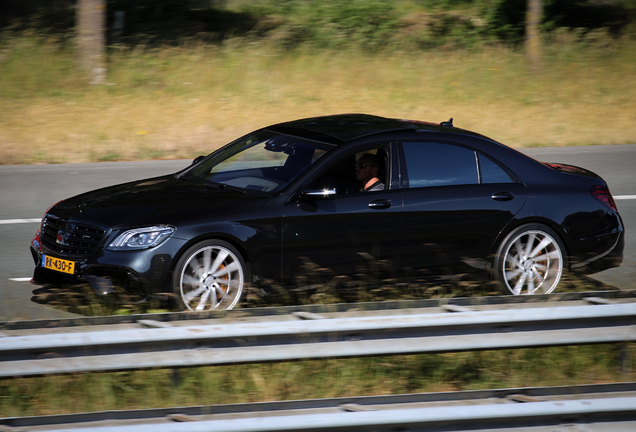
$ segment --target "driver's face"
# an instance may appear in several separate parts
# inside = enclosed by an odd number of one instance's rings
[[[355,174],[356,180],[361,181],[365,183],[374,177],[377,171],[377,167],[370,165],[372,163],[370,159],[362,156],[355,165]]]

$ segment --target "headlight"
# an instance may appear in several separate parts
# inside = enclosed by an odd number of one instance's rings
[[[176,230],[174,227],[166,226],[153,226],[149,227],[139,228],[128,230],[119,235],[108,245],[107,249],[115,251],[130,250],[136,250],[149,248],[157,246],[167,239]]]

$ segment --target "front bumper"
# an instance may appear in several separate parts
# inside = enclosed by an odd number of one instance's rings
[[[133,251],[110,251],[102,249],[88,257],[81,258],[62,256],[46,249],[37,240],[37,235],[32,242],[30,249],[35,266],[32,280],[32,284],[57,286],[66,285],[89,284],[96,293],[101,296],[110,294],[119,289],[129,293],[146,297],[170,291],[170,281],[174,259],[185,244],[183,240],[171,238],[155,248]],[[73,274],[65,273],[43,267],[42,262],[43,255],[75,262],[75,270]]]

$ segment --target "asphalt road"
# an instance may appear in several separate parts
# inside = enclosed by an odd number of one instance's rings
[[[0,166],[0,299],[0,321],[59,318],[75,316],[31,301],[32,292],[35,287],[29,282],[34,266],[29,249],[30,242],[37,230],[39,221],[48,207],[63,199],[97,188],[175,172],[187,166],[190,161],[180,160],[168,161],[116,162],[77,164]]]
[[[100,187],[174,172],[190,164],[185,160],[168,161],[114,162],[80,164],[0,166],[0,299],[0,321],[36,319],[59,318],[72,315],[31,301],[34,286],[29,283],[33,268],[33,263],[28,247],[43,214],[48,207],[62,199]],[[618,146],[594,146],[526,149],[525,153],[542,161],[567,163],[588,168],[606,179],[614,196],[628,231],[624,264],[619,268],[609,270],[592,276],[600,281],[624,289],[636,289],[636,284],[633,280],[636,273],[636,242],[630,234],[630,227],[636,226],[636,177],[633,164],[636,160],[636,145]]]

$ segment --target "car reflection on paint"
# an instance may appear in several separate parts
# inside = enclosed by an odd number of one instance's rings
[[[89,282],[99,294],[107,294],[116,285],[149,297],[168,292],[178,298],[182,308],[190,310],[231,309],[241,302],[248,285],[267,279],[290,288],[308,261],[341,276],[354,275],[369,259],[403,270],[403,276],[424,274],[436,280],[449,280],[457,273],[486,275],[503,293],[520,294],[550,293],[557,288],[564,272],[575,270],[588,274],[617,266],[623,261],[624,227],[605,180],[585,169],[564,164],[541,163],[482,135],[454,127],[451,121],[438,124],[354,114],[304,119],[273,125],[248,134],[173,174],[100,189],[64,200],[47,209],[40,229],[30,244],[35,266],[34,284]],[[384,188],[364,193],[354,171],[361,157],[370,153],[378,164],[376,174]]]

